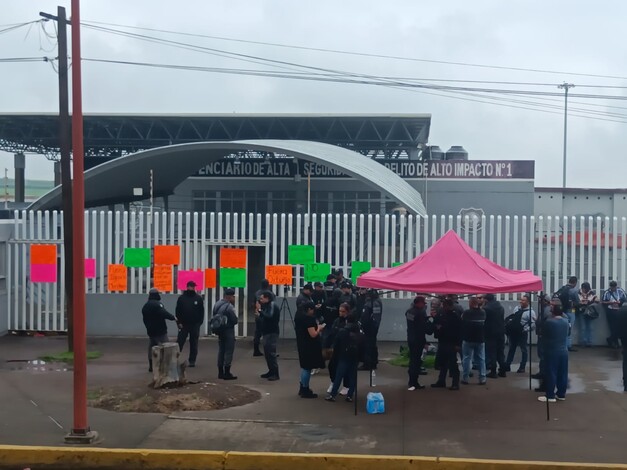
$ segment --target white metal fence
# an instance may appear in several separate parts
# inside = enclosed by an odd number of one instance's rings
[[[122,262],[125,247],[151,247],[157,244],[176,244],[181,246],[181,269],[217,268],[219,246],[230,246],[261,250],[262,255],[248,259],[250,273],[251,263],[287,264],[287,246],[295,244],[313,244],[316,248],[316,261],[329,263],[335,268],[342,268],[348,278],[351,261],[370,261],[373,267],[387,267],[410,260],[428,248],[448,230],[453,229],[475,250],[497,263],[511,269],[529,269],[543,278],[546,293],[556,291],[569,275],[577,275],[580,281],[587,280],[597,292],[607,288],[610,279],[624,281],[626,268],[627,222],[625,218],[494,216],[475,218],[446,215],[423,218],[403,215],[336,214],[249,214],[172,212],[168,213],[85,211],[86,258],[96,258],[96,278],[86,280],[86,292],[93,294],[107,294],[107,265]],[[61,212],[23,212],[15,212],[14,238],[9,241],[7,259],[8,326],[14,330],[60,331],[66,330],[65,281],[62,274],[65,266]],[[30,244],[58,243],[59,282],[47,284],[31,283],[29,276]],[[151,269],[129,268],[128,293],[146,293],[151,286]],[[249,295],[257,288],[263,274],[254,279],[248,277],[249,288],[239,290],[239,300],[243,311],[242,334],[247,335]],[[286,295],[295,296],[303,285],[303,267],[296,267],[293,287]],[[207,297],[207,308],[219,294],[219,289],[209,289]],[[408,298],[412,293],[402,292],[384,294],[389,297]],[[256,273],[263,272],[263,266],[257,266]]]

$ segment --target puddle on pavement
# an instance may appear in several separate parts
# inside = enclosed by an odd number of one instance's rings
[[[63,363],[51,363],[38,359],[33,360],[6,360],[7,368],[12,371],[48,372],[66,372],[72,370]]]
[[[613,392],[624,393],[622,372],[622,368],[613,368],[609,370],[605,369],[599,371],[600,375],[607,377],[606,379],[602,380],[597,380],[596,383],[600,384],[605,390]]]

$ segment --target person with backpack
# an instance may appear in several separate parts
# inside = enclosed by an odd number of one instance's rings
[[[321,335],[325,328],[325,323],[318,324],[316,317],[316,311],[315,304],[310,301],[301,304],[296,313],[294,321],[299,363],[301,368],[299,396],[302,398],[316,398],[319,396],[310,389],[311,370],[322,368],[324,364],[322,354]]]
[[[579,299],[577,286],[578,280],[576,276],[570,276],[567,283],[552,295],[555,298],[559,298],[563,314],[567,317],[570,327],[567,342],[568,351],[573,352],[577,351],[572,344],[572,333],[575,327],[576,315]],[[581,330],[577,333],[581,334]]]
[[[603,295],[602,302],[606,309],[606,314],[610,335],[607,339],[608,347],[616,349],[620,348],[617,323],[618,315],[618,311],[623,304],[627,301],[627,297],[625,291],[619,287],[616,281],[612,280],[609,284],[609,288]]]
[[[235,327],[238,322],[238,318],[235,312],[234,306],[235,302],[235,290],[231,288],[227,288],[224,292],[224,297],[214,305],[210,324],[212,332],[218,336],[219,344],[217,363],[218,367],[218,379],[233,380],[238,378],[231,373],[231,367],[235,345]]]
[[[508,354],[506,359],[505,372],[511,371],[511,365],[513,361],[516,349],[520,348],[521,352],[521,361],[517,373],[524,373],[528,357],[528,350],[527,346],[530,332],[534,330],[537,319],[536,313],[530,306],[530,296],[525,294],[521,296],[519,301],[520,305],[516,308],[514,312],[505,319],[505,331],[507,335],[509,344]]]
[[[273,382],[280,379],[277,357],[277,346],[279,334],[280,308],[273,300],[274,296],[271,291],[265,291],[259,296],[258,307],[255,311],[255,315],[261,318],[261,328],[264,344],[264,354],[269,371],[259,376]]]
[[[149,338],[148,354],[149,372],[153,372],[152,353],[152,347],[168,342],[168,332],[166,320],[176,321],[175,317],[167,311],[161,301],[161,296],[157,288],[151,288],[149,292],[148,300],[142,309],[143,322],[146,328],[147,334]]]
[[[582,282],[581,287],[578,293],[579,300],[577,308],[576,319],[578,334],[578,338],[579,346],[588,348],[592,346],[592,338],[593,336],[592,323],[594,319],[598,318],[598,312],[597,308],[602,308],[598,298],[594,290],[592,290],[589,282]]]
[[[196,291],[196,283],[193,281],[189,281],[186,286],[187,288],[182,295],[178,298],[175,310],[175,314],[179,328],[177,341],[182,352],[188,336],[190,345],[189,358],[188,363],[189,367],[195,367],[198,351],[198,343],[200,332],[200,328],[203,322],[205,313],[203,299]]]
[[[333,353],[336,358],[337,364],[337,368],[331,390],[325,398],[326,401],[334,402],[343,381],[348,384],[348,389],[345,401],[349,402],[353,401],[356,388],[357,369],[360,345],[363,340],[363,334],[360,329],[357,320],[353,314],[349,314],[346,319],[346,326],[340,330],[334,342]]]

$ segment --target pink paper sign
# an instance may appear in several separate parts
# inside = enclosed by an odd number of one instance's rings
[[[30,276],[31,282],[36,283],[57,283],[57,264],[31,264]]]
[[[204,289],[204,273],[202,270],[196,271],[191,271],[179,270],[177,278],[177,288],[180,290],[187,290],[187,282],[192,281],[196,282],[196,291],[200,291]]]
[[[86,258],[85,261],[85,278],[90,279],[96,278],[96,259]]]

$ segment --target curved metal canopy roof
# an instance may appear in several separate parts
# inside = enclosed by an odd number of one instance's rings
[[[140,187],[147,188],[149,168],[154,171],[155,177],[153,192],[155,197],[171,195],[177,186],[209,161],[219,160],[229,153],[249,150],[285,154],[305,160],[325,165],[366,183],[397,202],[411,212],[425,217],[426,213],[420,194],[398,175],[377,162],[356,152],[333,145],[309,141],[287,140],[243,140],[224,142],[206,142],[176,145],[147,150],[116,159],[98,166],[85,172],[85,199],[86,207],[93,207],[125,202],[134,199],[132,194],[133,188]],[[30,205],[29,210],[43,210],[61,207],[61,188],[57,187]]]

